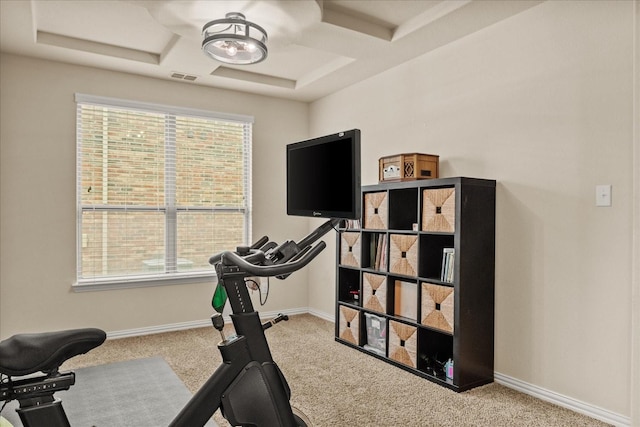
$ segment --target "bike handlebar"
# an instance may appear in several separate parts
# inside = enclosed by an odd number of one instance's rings
[[[257,249],[262,247],[267,243],[269,242],[269,238],[266,236],[264,236],[250,246],[249,249]],[[219,253],[215,255],[214,255],[209,258],[209,264],[214,265],[220,261],[223,253]]]
[[[281,276],[290,274],[304,267],[318,255],[326,246],[325,241],[321,241],[309,250],[302,256],[286,263],[269,265],[258,265],[250,263],[246,259],[231,251],[226,251],[220,254],[220,259],[224,265],[234,265],[238,267],[242,270],[255,276],[264,277]],[[250,257],[261,252],[255,250],[251,252]]]
[[[319,254],[326,246],[325,242],[321,241],[314,246],[312,245],[323,236],[338,225],[340,220],[331,218],[313,231],[299,242],[288,241],[279,246],[274,242],[270,242],[267,236],[262,237],[250,247],[242,246],[238,247],[236,252],[226,251],[210,257],[209,263],[216,266],[221,263],[226,266],[237,266],[241,272],[245,272],[255,276],[283,278],[305,266]]]

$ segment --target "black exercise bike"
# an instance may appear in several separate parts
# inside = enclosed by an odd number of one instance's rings
[[[232,311],[231,318],[237,335],[223,339],[218,345],[223,362],[174,419],[170,426],[192,427],[203,426],[219,407],[232,426],[305,427],[307,422],[293,412],[290,402],[291,391],[283,374],[272,358],[264,330],[282,320],[288,320],[287,316],[281,315],[263,325],[253,306],[245,280],[252,276],[284,278],[305,266],[325,248],[325,241],[316,242],[337,225],[337,219],[327,221],[299,242],[289,241],[279,245],[264,237],[250,247],[238,247],[235,252],[227,251],[210,258],[209,262],[214,265],[219,279],[212,302],[217,313],[212,316],[212,324],[222,334],[224,321],[221,313],[228,298]],[[75,382],[75,373],[58,371],[61,364],[68,359],[100,346],[106,339],[106,333],[100,329],[86,328],[56,332],[33,334],[19,334],[0,342],[0,373],[7,378],[0,383],[0,401],[18,400],[20,406],[17,410],[24,427],[71,427],[59,398],[53,397],[56,392],[69,389]]]

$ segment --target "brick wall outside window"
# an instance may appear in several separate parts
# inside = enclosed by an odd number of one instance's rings
[[[165,274],[209,270],[208,258],[215,253],[246,243],[250,192],[247,179],[250,163],[250,124],[233,121],[148,112],[78,103],[78,133],[79,267],[79,280],[117,276]]]

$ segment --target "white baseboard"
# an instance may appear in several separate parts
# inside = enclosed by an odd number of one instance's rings
[[[204,327],[212,325],[210,318],[205,320],[201,320],[171,324],[154,326],[109,332],[107,334],[107,339],[115,339],[140,336],[148,335],[167,332],[183,330]]]
[[[497,383],[548,402],[557,405],[615,426],[626,427],[631,425],[630,418],[543,388],[494,371],[494,379]],[[114,339],[138,336],[211,326],[210,319],[163,325],[109,332],[107,335],[108,339]],[[281,313],[287,315],[310,314],[331,322],[335,322],[334,315],[306,307],[268,312],[260,312],[260,319],[271,319]],[[225,315],[225,322],[230,322],[229,316]]]
[[[581,401],[543,388],[494,371],[494,378],[495,382],[505,386],[548,402],[568,409],[615,426],[630,426],[631,422],[630,418],[590,404]]]
[[[141,336],[160,333],[176,331],[204,327],[212,327],[211,319],[203,319],[205,320],[200,320],[162,325],[108,332],[106,337],[109,339],[116,339],[130,337]],[[264,312],[259,312],[260,319],[269,319],[281,314],[291,315],[306,314],[311,312],[306,306],[302,308],[288,309],[278,311]],[[224,314],[225,323],[232,322],[228,314]]]
[[[333,314],[329,314],[310,308],[308,308],[307,313],[320,318],[324,320],[326,320],[330,322],[335,322],[335,317]]]

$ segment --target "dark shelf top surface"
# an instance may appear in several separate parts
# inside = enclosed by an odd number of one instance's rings
[[[394,189],[417,188],[423,187],[426,188],[432,187],[436,188],[441,187],[453,186],[457,184],[466,185],[471,185],[489,187],[496,187],[496,180],[492,180],[476,178],[462,177],[450,177],[446,178],[429,179],[395,182],[383,182],[376,184],[362,186],[362,192],[368,192],[381,190]]]

